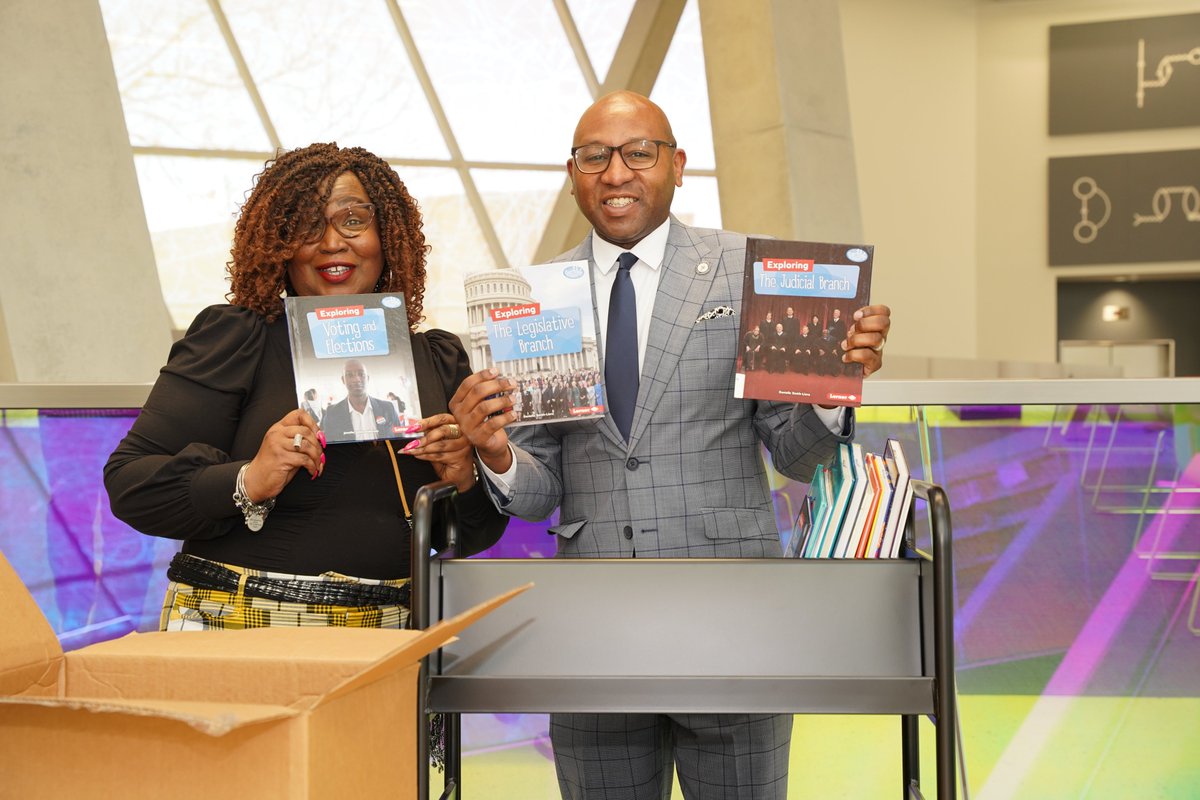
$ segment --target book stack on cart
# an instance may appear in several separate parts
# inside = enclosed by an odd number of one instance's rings
[[[802,503],[793,534],[785,551],[786,556],[801,558],[898,558],[903,544],[905,523],[913,494],[907,462],[899,442],[889,438],[883,454],[865,453],[858,443],[842,443],[831,466],[820,465],[814,474],[808,494]]]

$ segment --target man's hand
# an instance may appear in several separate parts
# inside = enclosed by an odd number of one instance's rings
[[[495,369],[489,368],[476,373],[465,379],[449,402],[449,407],[464,435],[474,447],[482,462],[495,473],[502,474],[511,467],[512,461],[505,426],[519,418],[513,407],[513,400],[510,394],[518,387],[514,380],[501,377]]]
[[[891,326],[890,309],[887,305],[872,305],[861,308],[854,313],[846,337],[841,343],[843,362],[857,362],[863,364],[863,376],[866,377],[881,369],[883,360],[882,353]]]

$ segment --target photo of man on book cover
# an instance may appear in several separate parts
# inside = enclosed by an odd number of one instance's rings
[[[298,402],[320,425],[330,443],[406,438],[412,435],[405,432],[421,415],[407,315],[402,296],[387,293],[328,297],[287,297],[285,301]]]

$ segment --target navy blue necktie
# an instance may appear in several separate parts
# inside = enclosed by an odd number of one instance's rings
[[[618,257],[619,268],[611,291],[605,348],[605,371],[606,393],[614,422],[625,439],[629,439],[639,385],[639,372],[638,331],[635,289],[630,274],[630,269],[638,260],[636,254],[625,252]]]

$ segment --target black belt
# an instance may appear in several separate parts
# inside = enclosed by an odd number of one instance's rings
[[[336,606],[372,606],[409,605],[410,585],[395,586],[339,581],[281,579],[246,575],[243,593],[248,596],[277,601]],[[198,588],[236,593],[243,576],[237,572],[212,561],[179,552],[173,557],[167,572],[168,579]]]

